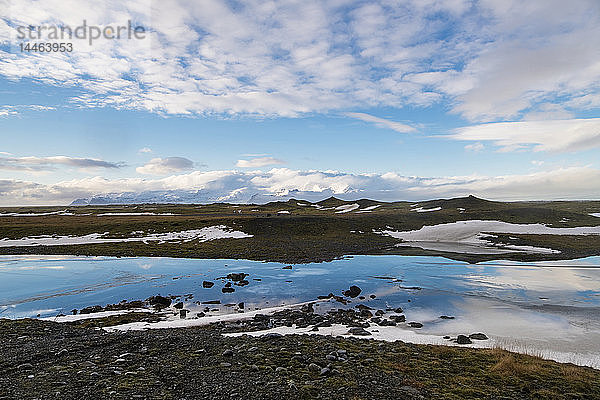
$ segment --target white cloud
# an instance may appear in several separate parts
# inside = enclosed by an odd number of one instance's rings
[[[348,117],[357,119],[375,124],[378,128],[386,128],[394,130],[398,132],[405,133],[415,132],[416,128],[407,124],[402,123],[381,118],[368,114],[364,113],[352,112],[348,112],[343,115],[349,116]]]
[[[256,168],[265,166],[272,165],[284,164],[285,162],[276,158],[270,157],[258,157],[248,160],[241,160],[241,159],[237,161],[236,166],[242,168]]]
[[[469,144],[464,146],[465,150],[473,152],[478,152],[482,151],[485,147],[481,142],[475,142],[477,143]]]
[[[148,147],[143,147],[145,148],[142,148],[137,152],[142,153],[152,153],[152,149]]]
[[[70,99],[88,107],[103,106],[139,109],[171,114],[246,114],[296,116],[304,113],[370,107],[428,106],[437,102],[448,102],[455,111],[472,120],[485,121],[520,117],[559,97],[569,107],[597,107],[600,88],[600,48],[591,38],[600,36],[600,4],[595,0],[568,2],[558,0],[524,2],[490,0],[472,1],[408,0],[403,2],[373,1],[365,3],[305,1],[301,2],[249,0],[239,7],[211,0],[191,4],[183,1],[156,2],[149,0],[103,3],[65,0],[60,2],[10,1],[9,11],[0,18],[0,39],[15,42],[15,25],[64,24],[76,26],[86,19],[88,24],[119,25],[131,19],[149,28],[146,40],[97,41],[93,46],[75,40],[75,52],[40,55],[0,51],[0,74],[10,79],[35,79],[46,84],[80,87],[83,93]]]
[[[61,156],[39,157],[30,156],[28,157],[0,157],[0,170],[25,171],[44,171],[53,170],[57,165],[75,167],[81,169],[92,169],[99,168],[114,169],[122,167],[123,163],[118,163],[110,162],[98,159],[84,158]]]
[[[156,179],[128,178],[111,180],[99,177],[93,177],[60,182],[50,185],[12,180],[0,180],[0,205],[49,204],[67,204],[75,199],[114,193],[125,193],[141,201],[158,192],[162,199],[187,198],[204,202],[224,201],[237,202],[262,202],[294,198],[312,200],[320,200],[333,195],[346,200],[365,198],[388,201],[401,200],[413,201],[436,198],[462,196],[472,194],[489,199],[506,200],[591,199],[597,199],[600,192],[600,170],[589,167],[570,167],[519,175],[493,176],[421,177],[403,176],[395,173],[375,174],[353,174],[330,171],[299,171],[280,167],[266,172],[254,171],[245,172],[235,171],[198,171]]]
[[[448,136],[454,140],[475,141],[490,141],[495,145],[499,147],[499,151],[511,151],[525,149],[532,147],[533,151],[566,152],[584,150],[600,147],[600,118],[591,118],[589,119],[553,120],[541,121],[528,121],[493,123],[470,126],[457,129],[454,134]]]
[[[193,169],[194,164],[191,160],[181,157],[169,157],[165,158],[153,158],[143,166],[135,168],[137,172],[142,174],[161,175],[165,175]]]

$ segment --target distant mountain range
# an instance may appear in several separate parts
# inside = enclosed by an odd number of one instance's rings
[[[313,202],[317,202],[331,197],[335,194],[330,190],[316,192],[292,190],[282,194],[250,193],[244,190],[234,191],[224,197],[221,193],[217,193],[207,190],[196,190],[192,191],[180,190],[168,190],[164,191],[155,191],[133,192],[113,193],[96,195],[86,198],[75,199],[70,205],[109,205],[132,204],[205,204],[223,202],[245,204],[264,204],[275,201],[286,201],[292,199],[299,199]],[[359,198],[357,193],[349,193],[340,195],[336,193],[336,197],[346,200],[353,200]]]

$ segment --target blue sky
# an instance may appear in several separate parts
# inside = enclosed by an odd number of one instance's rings
[[[386,200],[411,200],[472,194],[498,199],[600,198],[600,47],[589,38],[600,37],[600,4],[596,1],[518,1],[495,0],[328,2],[173,2],[168,5],[157,1],[108,2],[102,7],[70,1],[35,3],[0,0],[0,111],[0,205],[37,204],[68,204],[72,199],[105,193],[162,190],[209,191],[215,200],[244,201],[257,193],[283,199],[291,193],[313,199],[333,195],[345,198],[371,197]],[[87,24],[103,28],[135,22],[148,30],[144,39],[134,40],[100,38],[91,45],[79,38],[67,39],[74,49],[72,53],[28,53],[19,51],[18,26],[80,26],[85,18]]]

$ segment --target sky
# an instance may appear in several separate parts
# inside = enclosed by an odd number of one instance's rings
[[[600,199],[600,3],[596,0],[487,0],[307,1],[153,1],[0,0],[0,206],[68,204],[75,199],[113,193],[202,192],[211,201],[247,202],[257,194],[270,199],[304,198],[316,200],[333,195],[344,199],[417,200],[470,195],[500,200]],[[26,43],[61,43],[72,46],[70,52],[21,51]],[[83,26],[86,37],[50,37],[52,29]],[[127,26],[139,27],[138,36],[127,35]]]

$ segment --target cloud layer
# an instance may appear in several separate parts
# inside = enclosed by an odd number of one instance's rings
[[[41,157],[29,156],[31,157],[0,157],[0,170],[23,171],[48,171],[53,170],[58,166],[69,166],[81,169],[94,169],[99,168],[114,169],[122,167],[123,163],[117,163],[96,159],[61,156]]]
[[[99,195],[133,193],[136,199],[145,199],[140,194],[159,191],[166,202],[176,194],[181,198],[190,198],[195,201],[262,202],[292,198],[312,200],[320,200],[333,195],[348,200],[367,198],[386,201],[426,199],[461,196],[472,194],[490,199],[507,200],[574,199],[597,199],[600,192],[600,170],[589,167],[572,167],[527,174],[490,177],[482,176],[446,177],[409,177],[394,173],[378,174],[352,174],[328,171],[300,171],[283,168],[277,168],[266,172],[254,171],[245,172],[235,171],[198,171],[156,179],[128,178],[112,180],[100,177],[64,181],[49,185],[13,180],[0,180],[0,205],[46,204],[68,204],[76,199]]]
[[[285,163],[285,162],[276,158],[272,157],[257,157],[247,160],[241,159],[237,161],[236,166],[242,168],[257,168],[270,165],[280,165]]]
[[[23,1],[3,3],[0,25],[0,39],[15,45],[18,25],[58,24],[79,25],[85,18],[90,25],[124,25],[130,19],[149,28],[145,40],[99,40],[91,47],[85,41],[75,40],[73,53],[31,54],[0,49],[0,74],[9,79],[31,78],[43,83],[82,88],[82,93],[69,99],[82,105],[140,109],[169,114],[245,114],[295,116],[305,113],[382,106],[397,108],[442,103],[474,122],[512,119],[549,110],[547,106],[559,98],[563,108],[582,110],[600,106],[600,47],[592,38],[600,37],[600,4],[597,0],[563,1],[461,0],[445,1],[433,0],[373,1],[369,2],[275,1],[250,0],[234,5],[215,0],[201,2],[134,0],[126,2],[97,2],[68,0],[43,2]]]
[[[181,157],[169,157],[165,158],[153,158],[143,166],[136,168],[137,172],[142,174],[161,175],[166,175],[183,171],[190,170],[193,168],[194,164],[191,160]]]
[[[458,129],[450,137],[455,140],[476,141],[491,141],[494,145],[498,146],[500,151],[511,151],[531,148],[536,151],[563,152],[585,150],[600,147],[600,118],[584,119],[506,122],[476,125]]]

